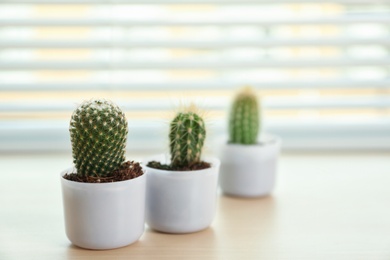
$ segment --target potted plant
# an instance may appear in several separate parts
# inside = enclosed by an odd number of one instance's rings
[[[281,141],[278,137],[264,134],[258,137],[260,125],[259,105],[254,90],[250,87],[246,87],[237,94],[231,108],[229,122],[229,142],[223,146],[221,154],[221,163],[220,186],[224,194],[245,197],[254,197],[263,196],[271,193],[275,185],[275,177],[278,157]]]
[[[169,135],[170,143],[170,155],[163,155],[155,156],[149,159],[146,167],[147,183],[146,208],[146,222],[152,229],[168,233],[187,233],[199,231],[208,227],[211,223],[215,214],[219,167],[220,163],[218,159],[214,158],[206,158],[202,160],[202,150],[206,135],[206,130],[204,121],[193,104],[179,112],[171,122]]]
[[[66,170],[61,173],[61,181],[63,200],[66,235],[73,244],[80,247],[90,249],[111,249],[125,246],[137,241],[142,234],[144,229],[145,188],[146,184],[146,178],[139,163],[132,162],[125,162],[125,151],[128,129],[127,121],[124,114],[119,107],[110,101],[102,100],[93,100],[82,103],[73,113],[70,123],[70,134],[72,145],[73,161],[75,166]]]

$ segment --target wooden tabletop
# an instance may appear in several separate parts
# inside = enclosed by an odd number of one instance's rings
[[[59,176],[60,171],[70,165],[71,161],[70,155],[2,155],[0,157],[1,172],[0,177],[0,260],[17,259],[169,259],[289,259],[374,260],[379,259],[390,260],[390,154],[336,154],[332,155],[320,154],[286,154],[281,156],[277,187],[272,196],[256,199],[240,199],[220,195],[216,217],[211,227],[198,233],[181,235],[173,235],[154,232],[148,229],[137,243],[120,249],[103,251],[84,250],[71,245],[65,236]]]

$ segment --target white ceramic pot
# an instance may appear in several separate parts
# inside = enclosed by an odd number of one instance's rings
[[[146,167],[147,177],[146,216],[146,221],[150,228],[163,232],[170,233],[189,233],[202,230],[210,226],[214,217],[216,208],[216,201],[220,161],[217,159],[207,159],[206,157],[205,161],[211,163],[211,168],[193,171],[170,171],[162,170]],[[158,161],[162,163],[169,163],[169,159],[164,155],[148,158],[145,164],[150,161]]]
[[[83,183],[66,180],[62,176],[66,173],[76,172],[75,168],[71,168],[61,173],[61,182],[63,199],[65,223],[66,234],[69,240],[75,245],[83,248],[100,250],[118,248],[128,245],[138,240],[143,233],[144,229],[145,196],[146,178],[145,174],[134,179],[124,181],[109,183]]]
[[[260,139],[259,144],[253,145],[229,144],[225,144],[222,149],[221,155],[220,186],[224,194],[242,197],[258,197],[270,194],[274,188],[276,176],[277,162],[281,144],[280,138],[268,135],[270,136],[262,136]]]

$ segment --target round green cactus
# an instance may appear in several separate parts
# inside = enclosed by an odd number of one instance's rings
[[[125,115],[117,105],[109,101],[103,100],[93,100],[82,103],[73,113],[71,119],[69,128],[72,146],[73,161],[77,170],[77,174],[84,176],[104,177],[109,175],[123,164],[125,160],[125,152],[128,129],[127,121]]]
[[[201,116],[196,113],[196,109],[194,105],[191,105],[182,112],[179,112],[172,121],[170,125],[170,131],[169,135],[170,141],[171,166],[175,167],[190,166],[200,161],[202,149],[205,141],[206,133],[204,121]]]
[[[247,87],[240,91],[237,95],[232,105],[229,121],[229,143],[246,144],[254,144],[257,142],[257,138],[260,126],[259,113],[259,108],[256,95],[253,89],[249,87]]]

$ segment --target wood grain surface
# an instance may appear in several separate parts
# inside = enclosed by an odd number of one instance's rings
[[[256,199],[240,199],[219,195],[217,214],[211,227],[198,233],[181,235],[174,235],[159,233],[146,228],[145,233],[137,243],[120,249],[103,251],[84,250],[71,245],[65,236],[59,175],[60,171],[71,164],[71,155],[7,155],[1,154],[0,159],[1,172],[0,179],[0,260],[17,259],[147,259],[279,259],[380,260],[390,260],[390,154],[286,154],[281,157],[278,178],[277,188],[272,196]]]

